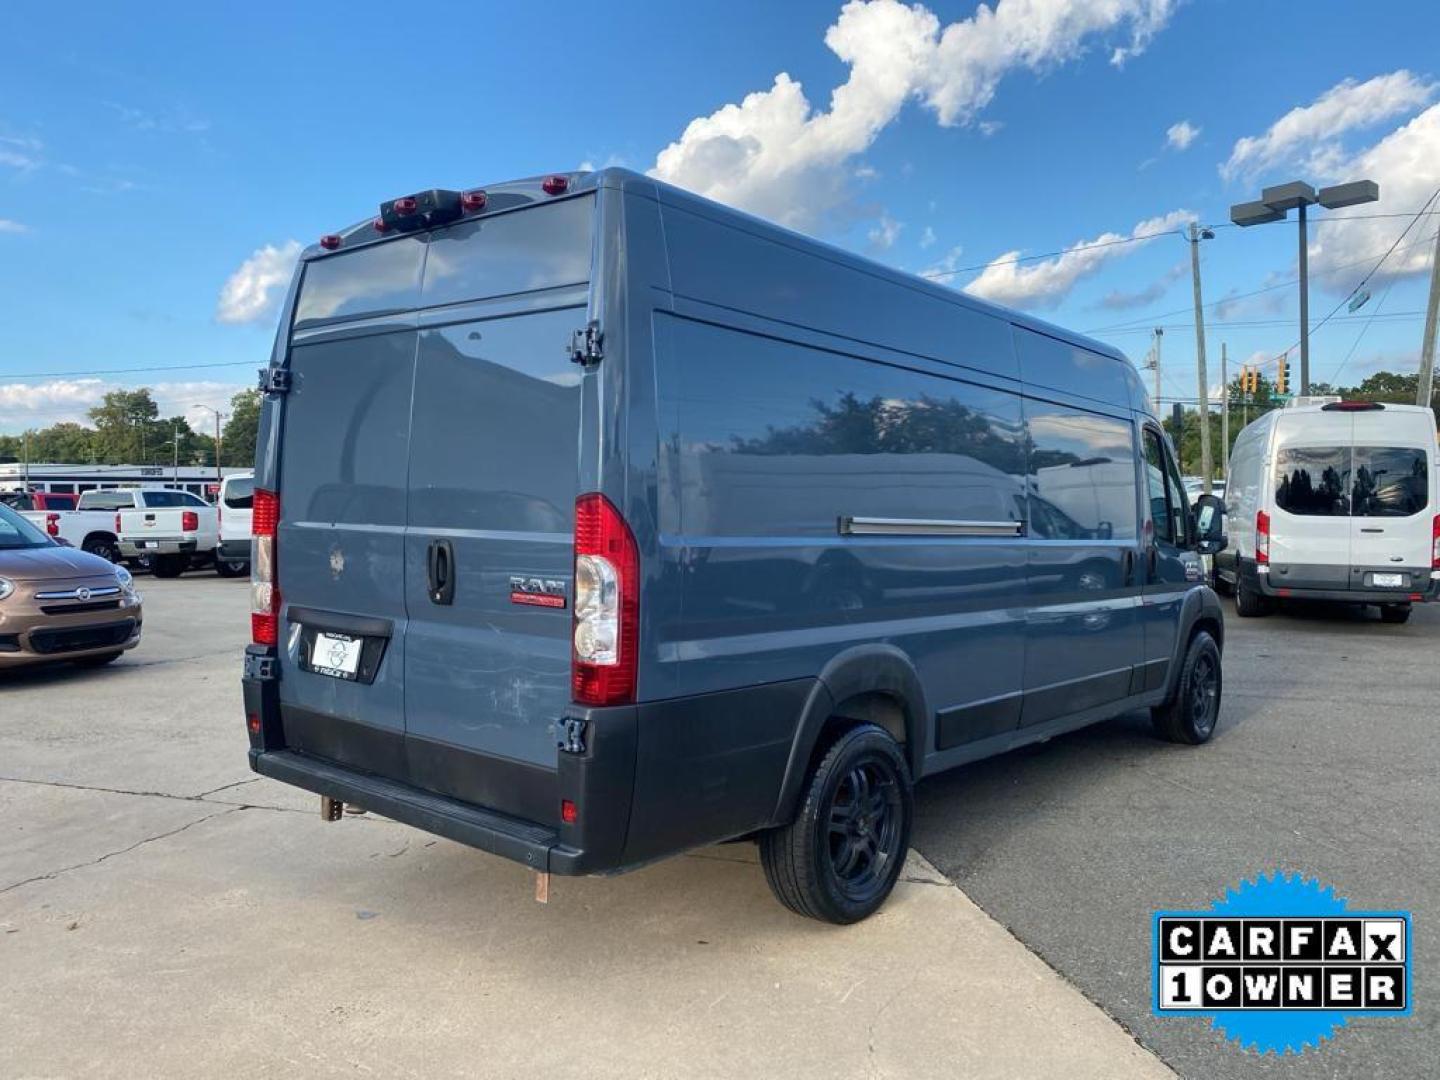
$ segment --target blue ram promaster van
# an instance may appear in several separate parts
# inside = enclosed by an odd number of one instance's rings
[[[811,240],[628,171],[610,170],[395,198],[370,219],[305,251],[286,302],[265,389],[254,490],[253,633],[243,683],[254,770],[321,794],[327,817],[349,803],[532,866],[541,875],[615,872],[714,841],[757,835],[768,882],[796,912],[844,924],[873,913],[892,889],[907,851],[915,779],[1142,707],[1166,739],[1201,744],[1212,735],[1220,702],[1223,619],[1198,557],[1223,547],[1218,499],[1191,510],[1164,434],[1129,363],[1107,347]]]

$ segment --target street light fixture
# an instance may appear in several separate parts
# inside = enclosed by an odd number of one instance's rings
[[[1270,223],[1286,219],[1289,209],[1298,209],[1301,378],[1300,394],[1308,394],[1310,385],[1308,295],[1308,248],[1307,207],[1316,203],[1330,210],[1378,201],[1379,195],[1378,183],[1370,180],[1359,180],[1322,188],[1317,192],[1308,182],[1296,181],[1263,189],[1260,200],[1232,205],[1230,213],[1232,223],[1241,227]]]

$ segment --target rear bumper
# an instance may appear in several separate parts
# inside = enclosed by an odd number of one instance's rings
[[[195,539],[158,538],[137,540],[122,537],[118,542],[121,555],[126,558],[135,558],[171,554],[194,554],[199,546]]]
[[[567,750],[557,747],[555,771],[532,768],[522,791],[496,789],[506,807],[526,806],[523,816],[437,792],[451,765],[472,770],[487,763],[452,747],[452,761],[437,761],[435,745],[405,739],[384,765],[385,774],[334,759],[332,750],[311,738],[303,748],[287,741],[286,716],[279,699],[279,670],[274,650],[252,645],[247,650],[242,688],[250,742],[249,760],[253,771],[547,872],[570,875],[619,872],[690,848],[740,835],[776,823],[778,799],[802,709],[815,680],[809,679],[638,705],[597,708],[570,707],[557,731],[577,734]],[[573,802],[578,810],[575,822],[561,821],[561,800]],[[350,723],[341,717],[331,717],[334,728]],[[552,817],[535,820],[546,806]]]
[[[1241,571],[1260,593],[1269,597],[1368,604],[1397,604],[1434,602],[1440,599],[1440,579],[1433,577],[1430,568],[1380,567],[1324,568],[1329,579],[1344,582],[1348,571],[1351,588],[1335,588],[1291,586],[1284,583],[1284,577],[1274,572],[1262,573],[1252,564],[1242,564]],[[1376,587],[1370,584],[1374,573],[1404,573],[1409,583],[1403,587]]]
[[[227,561],[236,562],[249,562],[251,558],[251,540],[247,538],[243,540],[225,540],[220,543],[218,550],[219,557]]]

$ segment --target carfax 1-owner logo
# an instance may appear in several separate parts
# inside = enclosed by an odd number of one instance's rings
[[[1206,1017],[1238,1045],[1263,1052],[1298,1053],[1333,1035],[1353,1015],[1400,1017],[1411,1015],[1411,915],[1404,911],[1355,911],[1329,887],[1300,875],[1273,874],[1240,883],[1206,911],[1157,911],[1153,917],[1153,1009],[1161,1017]]]

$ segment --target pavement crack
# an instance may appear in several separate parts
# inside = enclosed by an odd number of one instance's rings
[[[98,865],[110,859],[133,851],[141,847],[176,835],[204,822],[239,811],[244,807],[230,807],[204,816],[173,829],[144,838],[124,847],[89,860],[19,881],[0,888],[0,895],[32,883],[51,880],[73,871]]]
[[[255,776],[220,786],[193,797],[196,799],[204,799],[212,795],[241,786],[257,782],[261,777]]]

